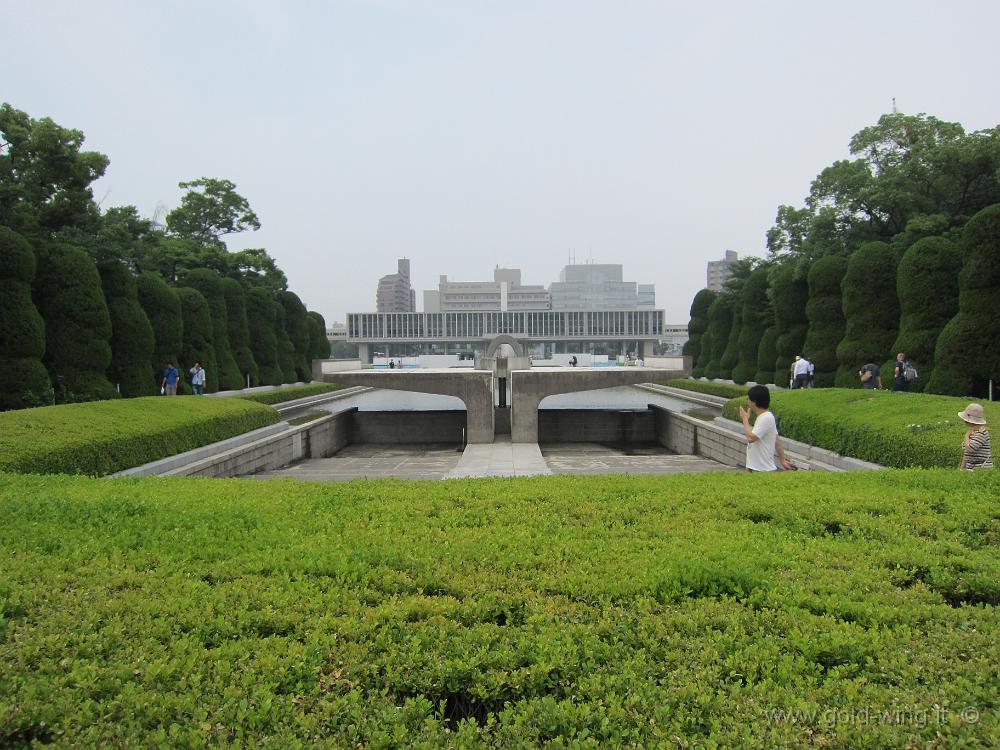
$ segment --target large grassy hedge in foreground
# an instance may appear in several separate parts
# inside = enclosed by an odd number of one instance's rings
[[[1000,562],[998,558],[1000,473],[888,471],[849,475],[788,474],[779,476],[569,477],[417,483],[381,481],[320,486],[290,481],[159,479],[131,480],[0,475],[0,747],[50,743],[75,747],[672,747],[996,748],[1000,743],[996,697],[1000,694]]]
[[[779,421],[779,428],[782,435],[843,454],[893,467],[957,467],[961,458],[965,425],[957,415],[970,402],[965,398],[859,389],[810,389],[772,393],[772,408]],[[738,419],[738,405],[747,403],[745,398],[734,398],[723,407],[723,415],[731,419]],[[1000,424],[1000,404],[986,402],[986,419],[993,425]],[[998,460],[998,441],[994,439],[994,462]]]
[[[43,473],[74,473],[103,475],[169,456],[277,422],[279,418],[273,408],[241,399],[178,397],[144,397],[135,399],[106,401],[45,407],[0,413],[0,471]]]

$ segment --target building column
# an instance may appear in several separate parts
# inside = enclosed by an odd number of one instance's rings
[[[361,361],[362,365],[371,363],[371,360],[369,348],[369,343],[358,343],[359,353],[359,360]]]

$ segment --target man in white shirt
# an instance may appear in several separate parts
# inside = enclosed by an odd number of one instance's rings
[[[741,405],[739,410],[744,432],[748,442],[746,458],[747,470],[758,472],[777,471],[777,466],[774,460],[775,451],[777,451],[782,467],[787,470],[795,467],[785,457],[783,446],[777,431],[774,415],[769,410],[770,394],[766,386],[756,385],[749,389],[748,396],[750,410]],[[749,423],[751,409],[756,416],[755,424],[751,427]]]
[[[808,387],[810,362],[806,358],[799,356],[794,363],[793,368],[793,383],[792,387],[796,389]]]

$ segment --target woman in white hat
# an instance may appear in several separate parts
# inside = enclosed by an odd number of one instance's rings
[[[967,430],[963,444],[963,457],[959,468],[969,470],[987,468],[993,468],[991,450],[990,434],[986,426],[983,407],[979,404],[971,403],[958,415],[966,424]]]

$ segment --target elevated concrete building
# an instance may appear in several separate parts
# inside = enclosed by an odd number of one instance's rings
[[[446,275],[440,276],[438,289],[424,291],[424,311],[431,313],[441,312],[541,310],[549,309],[549,294],[542,285],[522,285],[520,269],[498,268],[494,270],[493,281],[449,281]]]
[[[376,296],[376,308],[378,312],[410,312],[415,311],[415,291],[411,288],[410,277],[410,261],[406,258],[397,260],[397,273],[386,275],[379,280]]]
[[[707,274],[706,287],[711,290],[717,292],[723,291],[724,286],[731,274],[731,266],[738,261],[738,253],[734,251],[726,250],[723,259],[716,261],[711,261],[707,263]]]

